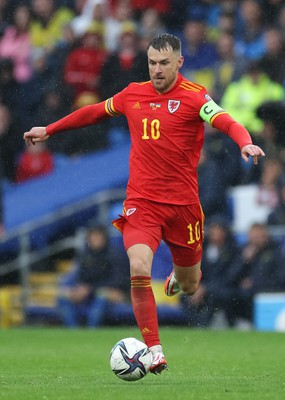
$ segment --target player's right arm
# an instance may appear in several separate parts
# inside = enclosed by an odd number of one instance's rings
[[[29,131],[24,133],[23,137],[27,145],[28,145],[47,140],[51,135],[68,130],[81,128],[89,125],[93,125],[109,117],[116,116],[120,115],[115,110],[113,104],[113,97],[104,101],[96,104],[90,105],[83,107],[55,122],[50,124],[46,127],[34,127]]]
[[[243,159],[247,162],[250,156],[253,158],[254,164],[257,164],[260,157],[265,155],[264,151],[260,147],[253,144],[251,137],[249,133],[246,128],[235,120],[224,110],[219,106],[211,99],[209,97],[209,101],[203,104],[200,110],[200,117],[205,121],[215,128],[224,133],[228,135],[239,147],[241,151],[241,155]]]
[[[24,133],[24,134],[23,138],[28,146],[31,144],[36,144],[34,143],[39,142],[47,140],[49,137],[48,133],[47,135],[46,127],[34,127],[29,131]]]

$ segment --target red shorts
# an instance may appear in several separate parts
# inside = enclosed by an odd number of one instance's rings
[[[124,204],[124,213],[117,219],[113,221],[113,225],[122,232],[123,236],[124,244],[126,250],[133,245],[138,244],[146,244],[151,248],[154,255],[161,240],[164,240],[169,247],[172,255],[173,263],[178,266],[191,266],[196,264],[202,259],[202,245],[204,234],[204,215],[200,203],[189,205],[174,205],[155,202],[143,199],[135,199],[133,200],[126,200]]]

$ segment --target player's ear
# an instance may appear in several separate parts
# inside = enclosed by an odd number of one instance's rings
[[[180,56],[178,60],[177,67],[178,70],[181,68],[184,62],[184,57],[182,56]]]

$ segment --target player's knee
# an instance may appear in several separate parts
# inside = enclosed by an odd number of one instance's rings
[[[131,276],[139,276],[137,275],[145,276],[149,276],[151,271],[150,272],[150,267],[148,262],[143,257],[137,256],[135,256],[130,259],[130,270]]]

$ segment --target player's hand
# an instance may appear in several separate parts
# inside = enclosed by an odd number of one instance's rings
[[[241,150],[241,154],[243,159],[247,162],[248,162],[250,155],[253,159],[254,164],[258,164],[258,161],[261,156],[265,156],[265,154],[263,150],[258,146],[252,144],[244,146]]]
[[[29,131],[24,133],[24,134],[23,138],[28,146],[37,142],[41,142],[46,140],[50,137],[49,136],[48,134],[47,136],[46,127],[34,127]]]

